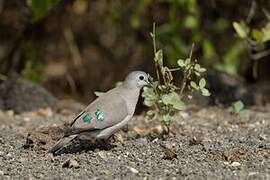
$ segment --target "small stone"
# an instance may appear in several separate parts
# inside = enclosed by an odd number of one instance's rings
[[[139,140],[140,144],[145,145],[147,145],[148,142],[146,138],[140,138]]]
[[[127,167],[131,172],[135,174],[139,173],[140,172],[136,169],[132,167],[128,166]]]
[[[5,112],[7,113],[6,114],[9,116],[14,116],[14,111],[13,110],[9,110]]]
[[[177,155],[175,146],[172,144],[164,144],[166,145],[162,145],[164,154],[163,159],[171,160],[178,157],[177,156]]]
[[[9,153],[5,156],[7,157],[11,157],[13,156]]]
[[[267,140],[267,136],[265,134],[261,134],[260,136],[259,134],[259,139],[263,141]]]
[[[46,117],[52,117],[53,116],[53,112],[51,108],[49,107],[45,107],[47,108],[40,108],[38,111],[39,114]]]
[[[76,160],[72,159],[69,159],[63,163],[62,167],[65,168],[79,168],[79,164]]]
[[[161,125],[157,125],[159,126],[155,126],[154,128],[151,128],[151,130],[153,133],[160,134],[163,132],[163,129]]]
[[[193,136],[193,137],[190,141],[190,145],[197,145],[202,144],[202,138],[200,137]]]
[[[31,121],[31,118],[27,117],[23,117],[23,119],[26,123],[27,122]]]
[[[233,162],[229,165],[233,167],[241,166],[241,163],[237,162]]]
[[[96,154],[98,154],[100,158],[105,159],[106,159],[107,156],[106,153],[107,152],[101,151]]]
[[[250,172],[249,171],[248,176],[253,176],[258,174],[258,172]]]

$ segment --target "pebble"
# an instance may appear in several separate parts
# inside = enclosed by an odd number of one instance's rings
[[[136,169],[132,167],[128,166],[127,167],[131,172],[135,174],[139,173],[140,172]]]
[[[233,162],[229,165],[233,167],[241,166],[241,163],[237,162]]]
[[[62,166],[64,168],[79,168],[79,164],[76,160],[72,159],[69,159],[63,163]]]

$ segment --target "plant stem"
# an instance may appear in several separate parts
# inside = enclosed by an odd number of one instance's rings
[[[155,21],[153,24],[153,29],[152,33],[151,37],[152,35],[153,45],[154,57],[155,59],[156,51],[157,53],[156,45],[156,41],[155,36],[156,38],[156,34],[155,30],[156,32],[155,28],[156,30],[155,25]],[[159,70],[158,62],[154,59],[155,62],[156,75],[158,80],[159,81],[160,81]]]
[[[192,63],[193,50],[194,52],[195,43],[192,43],[191,49],[190,52],[189,57]]]
[[[190,78],[191,73],[190,69],[193,67],[191,65],[189,69],[186,70],[188,71],[184,71],[182,83],[179,94],[180,97],[184,96],[183,95],[183,93],[186,87],[188,79]],[[191,50],[189,56],[191,63],[192,61],[192,57],[194,49],[195,44],[193,42],[192,45]]]
[[[172,68],[174,69],[169,69],[171,72],[181,70],[181,68]]]

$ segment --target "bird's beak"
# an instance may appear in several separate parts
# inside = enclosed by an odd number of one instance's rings
[[[146,82],[147,86],[152,86],[152,84],[148,81],[150,80],[143,80]]]

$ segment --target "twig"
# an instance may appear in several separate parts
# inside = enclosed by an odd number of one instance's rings
[[[195,43],[192,43],[191,49],[190,52],[189,57],[192,63],[192,57],[195,45]]]
[[[76,88],[77,90],[76,84],[74,80],[70,74],[68,73],[66,76],[68,84],[70,85],[71,90],[72,94],[76,95]]]
[[[254,60],[258,60],[266,56],[270,55],[270,49],[266,49],[268,50],[265,50],[261,52],[259,52],[255,54],[250,53],[250,57]]]
[[[258,78],[258,63],[259,65],[258,61],[254,61],[254,63],[252,67],[252,74],[255,80],[256,79]]]
[[[270,14],[268,10],[264,8],[262,10],[268,20],[269,22],[270,20]]]
[[[153,30],[151,34],[151,35],[153,41],[153,45],[154,57],[155,59],[156,51],[157,53],[156,45],[156,41],[155,36],[156,38],[156,34],[155,30],[156,32],[155,23],[153,23]],[[154,59],[155,62],[156,75],[158,80],[159,81],[160,81],[159,70],[158,62],[155,60]]]
[[[75,41],[73,33],[71,29],[72,28],[67,27],[65,28],[64,29],[64,35],[67,43],[70,50],[71,55],[73,59],[75,67],[76,66],[82,66],[83,63],[81,55],[78,47]]]
[[[246,19],[246,22],[249,23],[250,23],[250,22],[254,16],[257,5],[255,0],[253,0],[250,8],[249,13]]]
[[[155,26],[155,21],[153,24],[152,39],[153,37],[153,46],[154,56],[156,52],[156,42],[155,35],[156,37]]]
[[[168,70],[172,71],[170,72],[181,70],[181,68],[173,68]]]

